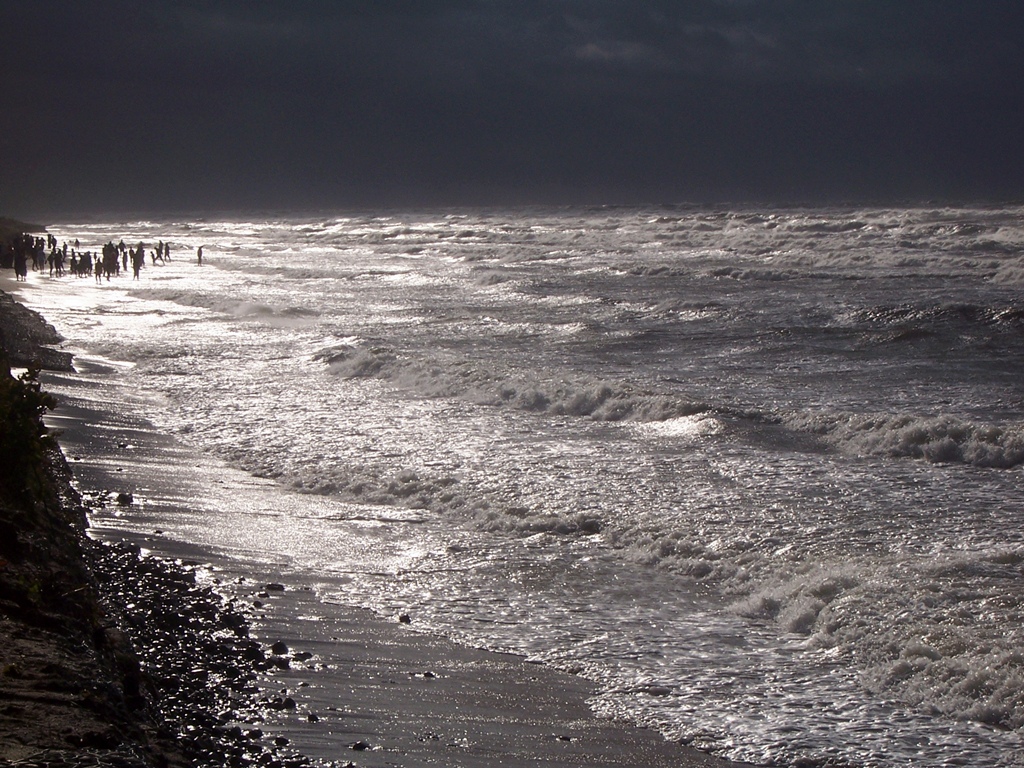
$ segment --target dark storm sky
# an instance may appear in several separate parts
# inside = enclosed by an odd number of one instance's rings
[[[327,0],[10,0],[0,3],[3,108],[0,112],[0,213],[11,215],[72,212],[542,203],[773,202],[1018,199],[1024,197],[1024,4],[1018,0],[486,0],[331,2]]]

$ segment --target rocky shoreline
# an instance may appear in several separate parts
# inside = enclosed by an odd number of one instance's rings
[[[70,471],[59,448],[41,432],[32,488],[4,486],[0,507],[0,766],[124,766],[134,768],[162,768],[166,766],[305,766],[313,763],[280,743],[267,743],[256,724],[279,703],[261,698],[256,676],[282,660],[250,637],[246,613],[197,580],[192,568],[144,556],[130,546],[98,543],[87,536],[87,506],[72,484]],[[46,399],[33,381],[32,366],[69,371],[71,356],[46,348],[60,338],[43,319],[0,292],[0,318],[5,406],[21,397]],[[29,373],[15,379],[11,367],[29,367]],[[5,462],[10,466],[10,446],[4,445]]]

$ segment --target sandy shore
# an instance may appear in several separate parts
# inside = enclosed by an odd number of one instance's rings
[[[93,506],[91,537],[110,542],[128,542],[165,559],[197,565],[196,572],[246,616],[251,634],[263,650],[253,706],[237,698],[237,707],[217,714],[218,728],[271,746],[278,759],[327,765],[389,766],[635,766],[643,768],[735,765],[663,739],[656,732],[594,717],[586,702],[595,689],[589,681],[524,661],[520,657],[472,649],[417,631],[414,617],[407,623],[350,606],[324,603],[311,588],[279,565],[248,562],[196,548],[183,536],[175,537],[155,527],[159,520],[196,517],[195,502],[210,474],[196,474],[196,456],[144,420],[99,404],[92,397],[96,377],[105,375],[103,369],[78,360],[79,372],[45,372],[43,386],[57,394],[61,405],[46,420],[62,433],[59,440],[87,504]],[[225,468],[220,483],[252,483],[253,479]],[[206,674],[203,659],[195,658],[196,674]],[[147,499],[141,504],[118,495]]]

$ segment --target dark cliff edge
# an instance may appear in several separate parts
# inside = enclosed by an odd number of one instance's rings
[[[269,656],[249,635],[247,617],[211,590],[198,584],[191,568],[144,556],[127,547],[102,544],[87,537],[87,510],[56,440],[44,427],[41,415],[58,404],[37,384],[39,368],[71,370],[71,356],[46,346],[60,342],[55,330],[40,317],[0,292],[0,524],[0,766],[271,766],[310,765],[304,757],[263,742],[259,729],[239,729],[238,720],[259,721],[258,673],[269,665]],[[28,369],[16,376],[11,367]]]
[[[43,225],[28,223],[14,219],[0,216],[0,240],[8,241],[22,233],[38,234],[47,231]]]

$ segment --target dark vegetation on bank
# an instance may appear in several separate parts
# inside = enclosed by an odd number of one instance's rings
[[[0,291],[0,665],[0,766],[130,766],[140,768],[171,766],[302,766],[310,762],[265,739],[258,728],[239,724],[259,722],[263,706],[256,684],[257,675],[275,662],[250,636],[246,616],[211,590],[198,585],[191,569],[144,556],[125,546],[103,545],[88,538],[86,511],[62,452],[41,421],[43,413],[57,405],[36,380],[40,367],[70,370],[70,356],[44,348],[61,340],[50,325]],[[8,222],[0,219],[0,236],[7,236]]]

